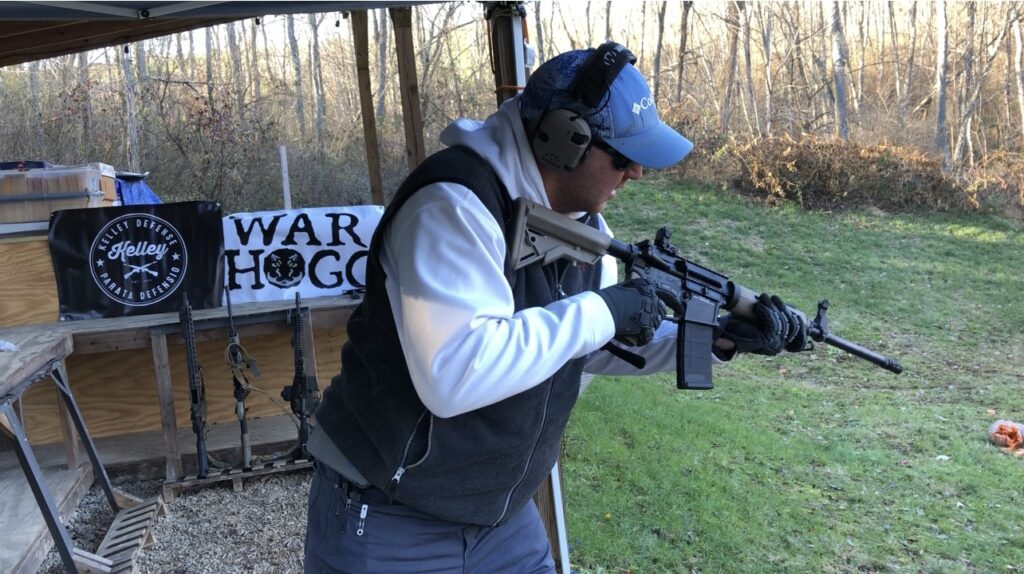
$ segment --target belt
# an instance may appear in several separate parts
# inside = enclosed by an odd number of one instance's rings
[[[371,505],[391,505],[397,503],[383,491],[371,485],[360,487],[329,466],[316,460],[315,464],[319,470],[330,483],[334,484],[336,488],[340,489],[346,498],[350,499],[354,502]]]
[[[361,488],[341,477],[338,485],[346,497],[350,499],[354,502],[370,505],[391,505],[396,503],[392,498],[383,491],[373,486]]]

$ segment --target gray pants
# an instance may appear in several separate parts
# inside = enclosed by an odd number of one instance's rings
[[[358,574],[369,573],[398,574],[443,573],[476,574],[523,573],[550,574],[555,571],[548,541],[536,507],[532,502],[500,527],[487,527],[448,522],[414,510],[398,503],[388,504],[379,491],[371,491],[358,500],[345,494],[340,476],[330,468],[317,464],[311,487],[305,548],[305,574]]]

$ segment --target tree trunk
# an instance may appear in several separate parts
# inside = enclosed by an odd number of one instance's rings
[[[898,111],[903,109],[903,92],[901,83],[899,45],[899,40],[898,29],[895,11],[895,2],[888,2],[888,12],[892,42],[892,52],[894,64],[895,90]],[[898,123],[902,128],[904,119],[901,113],[898,113]]]
[[[653,78],[654,86],[653,94],[656,104],[659,100],[661,80],[661,70],[662,42],[664,34],[665,22],[665,15],[667,8],[667,1],[663,1],[660,6],[658,13],[658,28],[657,41],[655,49]]]
[[[857,81],[854,87],[855,93],[853,100],[855,110],[859,113],[863,104],[863,98],[865,87],[864,79],[866,67],[867,33],[866,22],[867,4],[860,4],[860,16],[858,20],[860,42],[859,69],[857,75]]]
[[[91,89],[91,83],[89,79],[89,71],[88,52],[80,52],[78,55],[78,81],[81,92],[80,107],[80,112],[82,123],[81,151],[85,152],[87,148],[93,147],[90,144],[92,128]]]
[[[36,139],[37,152],[40,158],[47,158],[48,156],[44,128],[44,120],[42,110],[39,81],[39,61],[35,60],[29,63],[29,80],[30,98],[34,131]]]
[[[750,9],[744,4],[739,6],[743,10],[742,19],[743,51],[744,55],[746,96],[750,106],[753,111],[754,121],[752,126],[749,116],[747,118],[748,128],[760,138],[762,134],[760,122],[754,90],[752,71],[751,50],[750,44],[751,42],[751,28],[750,24],[751,18]]]
[[[912,84],[916,50],[917,32],[917,22],[916,18],[917,12],[917,0],[913,0],[911,4],[910,19],[909,25],[911,33],[911,37],[905,77],[905,87],[903,91],[904,97],[904,104],[900,114],[905,115],[907,105],[911,100],[913,82]]]
[[[693,5],[693,0],[688,0],[683,2],[680,29],[680,33],[679,54],[677,68],[676,80],[675,101],[680,103],[682,96],[682,89],[684,73],[684,66],[686,55],[689,26],[689,15]]]
[[[235,27],[235,23],[226,23],[227,31],[229,53],[231,64],[231,84],[235,97],[236,114],[239,119],[243,117],[245,97],[243,86],[241,63],[241,57]]]
[[[301,140],[305,143],[306,137],[305,115],[303,102],[304,100],[303,94],[301,76],[301,60],[299,52],[299,48],[294,26],[294,17],[290,13],[287,17],[287,32],[294,76],[295,109]]]
[[[967,20],[967,29],[965,39],[965,46],[962,59],[963,77],[961,94],[959,100],[959,117],[966,127],[966,149],[968,161],[973,163],[973,143],[970,133],[973,113],[968,113],[972,91],[975,83],[975,42],[977,5],[974,0],[966,2]],[[953,154],[953,162],[955,166],[959,166],[962,158],[962,151],[954,147]]]
[[[948,170],[951,166],[951,161],[946,114],[947,92],[947,30],[945,4],[945,0],[936,0],[935,11],[936,51],[935,85],[936,101],[935,132],[934,142],[935,148],[943,157],[943,169]]]
[[[639,6],[642,16],[641,21],[640,52],[638,55],[638,65],[646,65],[647,60],[645,51],[646,47],[646,39],[647,11],[646,7],[648,3],[646,2],[640,2]]]
[[[253,83],[253,95],[254,103],[257,107],[262,97],[261,90],[261,75],[259,70],[259,66],[257,32],[258,24],[255,20],[250,27],[250,53],[251,57],[249,73]]]
[[[188,33],[189,46],[188,65],[189,63],[188,72],[188,77],[193,80],[196,76],[195,46],[193,32],[191,29]]]
[[[385,8],[373,10],[374,20],[374,32],[377,48],[377,98],[375,110],[376,118],[383,118],[386,113],[386,103],[390,76],[388,72],[389,54],[388,44],[390,35],[386,23],[387,14]]]
[[[726,22],[728,29],[728,40],[727,75],[723,92],[722,105],[720,113],[720,123],[719,127],[721,134],[725,135],[728,131],[731,109],[731,105],[738,55],[739,18],[737,0],[730,0],[727,5],[727,15]]]
[[[770,7],[765,12],[763,3],[756,3],[759,26],[761,33],[764,58],[765,99],[764,103],[765,127],[763,135],[771,137],[772,133],[772,116],[773,76],[771,64],[772,60],[772,46],[773,14]]]
[[[609,0],[606,5],[605,16],[606,29],[605,34],[605,41],[609,41],[613,40],[612,35],[612,27],[611,23],[612,21],[611,16],[612,2]],[[621,39],[622,41],[626,41],[625,39]]]
[[[1012,108],[1014,77],[1015,79],[1015,68],[1013,60],[1014,44],[1019,44],[1020,40],[1019,21],[1014,29],[1015,43],[1006,42],[1004,50],[1006,63],[1004,67],[1005,73],[1003,91],[1003,124],[1000,143],[1001,146],[1012,147],[1014,141],[1016,137],[1012,135],[1013,131],[1012,126],[1012,119],[1013,115]],[[1011,6],[1009,18],[1015,18],[1014,10]]]
[[[215,53],[213,47],[213,28],[205,28],[205,46],[206,76],[207,98],[208,108],[212,114],[215,108],[214,99],[214,75],[213,62]]]
[[[538,66],[546,60],[545,55],[545,49],[543,29],[540,12],[540,7],[537,3],[532,6],[534,9],[534,35],[536,39],[536,49],[538,61]],[[608,4],[610,8],[610,1]]]
[[[593,46],[593,26],[591,10],[592,6],[592,2],[586,2],[585,15],[586,30],[585,37],[587,46]]]
[[[183,76],[187,76],[186,61],[185,59],[182,41],[183,34],[179,33],[175,34],[176,48],[176,60],[179,73]]]
[[[1015,42],[1014,62],[1013,63],[1016,80],[1017,96],[1017,101],[1021,122],[1019,127],[1021,131],[1021,144],[1024,148],[1024,68],[1022,68],[1022,55],[1024,55],[1024,40],[1022,36],[1019,10],[1015,5],[1011,9],[1011,16],[1013,24],[1013,31]]]
[[[842,27],[840,7],[838,0],[832,0],[832,23],[831,27],[832,43],[832,73],[835,86],[835,100],[837,135],[844,140],[849,140],[849,129],[847,117],[847,109],[846,70],[847,62],[844,36]]]
[[[316,156],[319,162],[324,159],[324,126],[325,104],[319,40],[319,26],[323,17],[312,13],[309,16],[309,22],[312,33],[311,58],[311,74],[315,105],[315,121],[314,126],[316,142]]]

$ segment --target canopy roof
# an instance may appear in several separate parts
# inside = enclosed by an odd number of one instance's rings
[[[118,45],[248,18],[269,15],[360,10],[374,8],[423,4],[430,2],[387,1],[200,1],[103,1],[81,2],[59,1],[0,1],[0,66],[6,66],[109,46]]]

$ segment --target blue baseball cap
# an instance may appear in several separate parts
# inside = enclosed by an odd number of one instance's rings
[[[569,89],[581,66],[594,51],[594,49],[568,51],[547,61],[534,71],[519,99],[521,116],[535,127],[549,109],[567,109],[580,114],[588,123],[594,138],[600,139],[630,159],[645,167],[660,169],[666,168],[683,159],[693,148],[693,143],[660,120],[649,86],[639,71],[631,64],[627,64],[613,81],[607,94],[594,110],[570,95]]]

